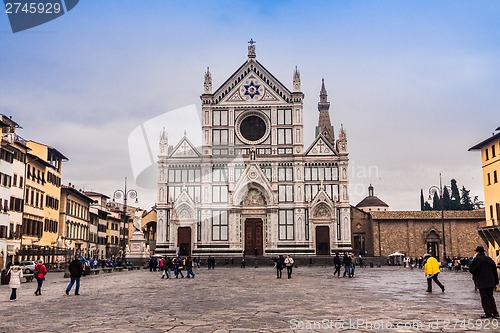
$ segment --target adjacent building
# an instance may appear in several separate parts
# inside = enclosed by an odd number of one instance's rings
[[[155,251],[156,247],[157,225],[157,212],[155,206],[149,211],[144,211],[144,213],[141,221],[143,230],[145,234],[145,238],[148,245],[151,251]]]
[[[445,252],[447,257],[472,257],[475,248],[480,244],[481,239],[477,233],[478,224],[484,220],[485,213],[483,209],[469,210],[445,210],[443,216],[440,210],[412,211],[389,211],[386,203],[374,195],[371,184],[369,190],[369,195],[354,207],[351,207],[353,248],[355,253],[371,257],[379,257],[387,259],[388,255],[398,252],[410,257],[419,257],[426,253],[430,253],[441,260]]]
[[[22,226],[24,206],[24,195],[26,164],[26,155],[29,149],[24,139],[17,135],[16,130],[21,127],[14,121],[10,118],[0,113],[0,127],[1,133],[0,144],[0,269],[4,268],[7,262],[11,262],[14,256],[19,250],[21,246]]]
[[[469,150],[479,150],[481,153],[481,162],[482,168],[485,200],[484,201],[486,218],[483,224],[478,230],[481,237],[488,245],[490,256],[496,256],[500,248],[500,127],[498,127],[490,137],[470,148]]]
[[[61,203],[64,208],[60,210],[59,225],[59,232],[64,243],[64,247],[73,254],[80,254],[85,257],[89,257],[91,249],[90,231],[91,229],[90,204],[94,201],[81,191],[76,189],[70,183],[69,186],[62,186],[61,191]],[[97,232],[97,225],[93,228],[95,235]],[[95,243],[91,250],[96,251]]]
[[[380,211],[385,211],[389,210],[389,205],[388,205],[383,201],[376,196],[374,194],[374,188],[371,184],[368,188],[369,193],[367,197],[366,197],[360,202],[355,207],[365,212]]]
[[[97,231],[96,250],[90,255],[100,259],[104,259],[109,257],[109,246],[107,242],[108,217],[110,213],[107,211],[106,207],[107,201],[109,197],[101,193],[96,192],[92,191],[85,191],[84,194],[93,200],[90,206],[91,219],[97,219]],[[91,223],[95,225],[95,222]]]
[[[204,79],[204,91],[201,97],[202,131],[202,147],[195,147],[186,135],[174,146],[169,146],[167,133],[163,131],[160,141],[158,197],[157,214],[156,253],[207,256],[275,255],[285,253],[297,255],[330,255],[337,251],[351,250],[351,222],[348,189],[348,155],[346,131],[342,126],[336,136],[330,120],[330,105],[324,81],[320,85],[316,134],[310,146],[305,146],[304,129],[304,95],[301,89],[300,74],[296,67],[293,72],[291,90],[256,60],[255,42],[251,41],[248,50],[248,59],[218,88],[213,91],[211,72],[207,69]]]
[[[109,213],[107,220],[106,250],[106,258],[115,257],[120,256],[122,249],[123,240],[120,238],[122,229],[121,226],[124,223],[121,217],[121,213],[113,211]]]

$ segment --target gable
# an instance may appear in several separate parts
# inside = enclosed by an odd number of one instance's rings
[[[236,104],[241,103],[264,102],[272,104],[275,103],[292,103],[291,92],[257,61],[253,59],[250,59],[245,63],[223,84],[215,91],[213,101],[217,104]]]
[[[264,174],[259,166],[254,163],[249,164],[236,183],[233,190],[234,196],[233,196],[235,204],[239,204],[243,202],[245,198],[247,198],[249,191],[253,188],[257,189],[264,195],[263,200],[268,204],[272,204],[274,200],[272,193],[272,187],[267,178]]]
[[[218,105],[231,104],[263,102],[267,104],[271,104],[275,103],[279,104],[288,103],[285,99],[277,94],[272,88],[255,74],[256,73],[251,72],[234,87],[231,92],[218,103]]]
[[[337,156],[338,154],[334,147],[332,147],[330,143],[326,140],[322,134],[321,134],[316,137],[316,138],[311,145],[306,151],[305,155],[308,156]]]
[[[183,137],[183,138],[172,151],[172,153],[168,156],[170,157],[181,158],[186,158],[201,157],[200,153],[198,151],[191,143],[187,138],[188,137]]]

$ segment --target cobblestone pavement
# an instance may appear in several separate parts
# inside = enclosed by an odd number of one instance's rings
[[[223,332],[322,332],[331,331],[354,332],[449,332],[490,330],[500,331],[498,322],[478,319],[482,313],[479,295],[474,289],[470,273],[442,272],[440,278],[447,288],[443,294],[436,285],[434,293],[426,293],[426,280],[421,270],[411,270],[398,267],[368,268],[357,268],[355,278],[334,278],[332,267],[304,267],[294,268],[293,279],[286,279],[286,269],[282,279],[277,279],[273,267],[248,268],[244,269],[218,267],[214,270],[195,270],[196,279],[160,279],[160,274],[146,271],[115,272],[82,278],[81,296],[65,295],[64,291],[68,281],[59,273],[49,273],[42,289],[42,296],[34,296],[36,283],[23,283],[18,291],[18,302],[8,302],[10,290],[7,286],[0,286],[0,301],[1,307],[0,332]]]

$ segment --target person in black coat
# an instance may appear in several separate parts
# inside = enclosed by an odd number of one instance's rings
[[[80,279],[83,274],[83,265],[81,261],[79,256],[76,256],[69,266],[70,278],[71,280],[66,289],[66,295],[68,295],[72,288],[75,282],[76,282],[75,293],[75,295],[80,295],[79,293],[80,283]]]
[[[499,284],[499,280],[495,263],[491,257],[485,255],[485,249],[481,246],[476,247],[476,255],[469,267],[469,271],[474,277],[477,282],[477,287],[479,290],[483,309],[485,313],[481,318],[498,318],[499,315],[493,293],[495,287]]]
[[[277,278],[282,278],[282,271],[284,267],[284,259],[282,255],[279,255],[278,257],[274,259],[275,263],[275,267],[277,271]]]
[[[337,275],[339,279],[340,277],[340,273],[342,262],[340,257],[338,251],[335,255],[335,256],[333,259],[333,263],[335,270],[333,274],[334,276]]]

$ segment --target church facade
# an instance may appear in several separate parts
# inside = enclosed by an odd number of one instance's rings
[[[159,175],[157,211],[157,233],[156,254],[228,257],[291,254],[296,256],[325,255],[351,250],[351,223],[348,190],[348,155],[346,131],[341,127],[336,138],[330,119],[327,92],[323,81],[320,93],[318,121],[315,138],[310,146],[304,146],[303,109],[304,95],[301,91],[300,73],[295,67],[291,90],[275,78],[256,58],[255,46],[252,40],[248,47],[248,59],[217,89],[213,91],[211,74],[208,68],[204,78],[204,91],[201,96],[202,122],[202,147],[195,147],[186,135],[175,146],[169,145],[166,131],[160,135]]]

